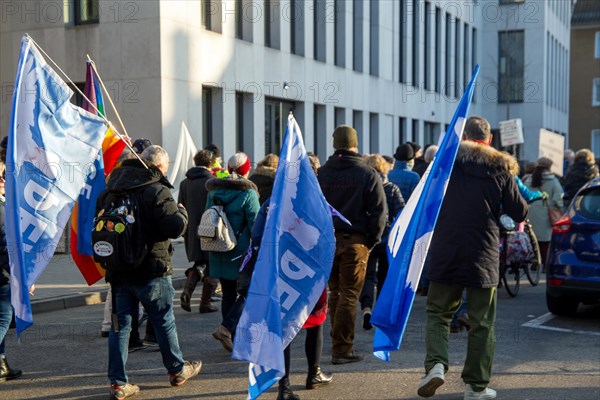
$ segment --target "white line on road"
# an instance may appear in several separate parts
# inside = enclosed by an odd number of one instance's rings
[[[543,324],[557,317],[551,313],[547,313],[539,317],[525,323],[522,326],[531,328],[542,329],[560,332],[580,334],[584,334],[596,336],[600,336],[600,332],[596,332],[577,330],[547,326],[544,326]]]

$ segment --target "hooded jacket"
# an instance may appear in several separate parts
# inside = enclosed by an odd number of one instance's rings
[[[416,187],[419,182],[420,178],[419,174],[411,170],[407,162],[395,160],[393,169],[388,173],[388,177],[389,181],[397,185],[400,190],[404,200],[407,201]]]
[[[208,193],[206,209],[216,204],[222,205],[234,232],[238,233],[236,247],[228,252],[208,252],[210,277],[234,280],[238,279],[238,271],[242,260],[237,258],[248,249],[250,238],[250,232],[260,208],[257,186],[249,180],[232,175],[226,178],[220,179],[214,178],[207,181],[206,186]]]
[[[276,168],[273,168],[261,165],[255,169],[253,173],[248,179],[255,184],[258,189],[259,197],[259,201],[261,205],[268,199],[271,197],[275,176],[276,172]]]
[[[132,193],[139,206],[139,214],[148,247],[148,252],[141,265],[132,272],[118,273],[107,271],[106,278],[107,282],[124,281],[134,283],[142,283],[154,278],[172,274],[173,270],[171,260],[173,249],[170,239],[180,237],[186,230],[188,218],[186,210],[178,207],[171,194],[172,186],[159,170],[152,165],[147,169],[136,159],[124,160],[119,168],[113,170],[107,185],[107,189],[99,195],[96,205],[96,214],[110,202],[112,196],[124,193]]]
[[[197,236],[197,228],[199,224],[206,205],[207,193],[205,185],[208,179],[212,178],[211,170],[208,168],[197,166],[189,169],[186,173],[186,178],[181,183],[178,198],[178,202],[182,204],[186,209],[188,213],[188,227],[185,234],[185,245],[188,261],[193,262],[207,262],[208,258],[208,253],[201,251],[200,242]]]
[[[386,198],[384,192],[382,182],[376,171],[365,163],[363,159],[359,154],[346,150],[336,150],[323,166],[319,168],[317,176],[323,194],[328,202],[332,206],[350,221],[352,225],[347,224],[337,217],[334,217],[334,228],[336,232],[357,232],[366,235],[367,245],[370,249],[380,241],[385,225],[387,210]]]
[[[584,161],[582,162],[577,162],[570,166],[566,175],[563,180],[562,185],[564,189],[564,198],[567,204],[574,198],[578,190],[585,184],[599,175],[598,167],[593,164],[589,164]]]
[[[518,165],[515,159],[488,146],[469,141],[463,141],[460,145],[457,156],[433,235],[428,256],[428,280],[436,282],[461,285],[467,287],[489,288],[497,286],[499,279],[499,218],[501,213],[505,213],[518,222],[523,221],[527,215],[527,204],[518,191],[515,176],[518,171]]]

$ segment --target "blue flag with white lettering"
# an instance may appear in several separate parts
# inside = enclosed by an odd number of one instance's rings
[[[388,273],[380,295],[373,311],[371,321],[376,327],[374,342],[374,356],[389,362],[389,351],[399,350],[414,300],[415,294],[434,229],[441,207],[461,139],[474,90],[474,83],[480,69],[477,64],[470,82],[465,91],[447,131],[440,140],[439,149],[435,157],[410,197],[403,211],[393,224],[391,228],[387,246],[389,263]]]
[[[11,272],[11,299],[15,312],[17,334],[21,333],[33,323],[28,291],[46,267],[53,255],[71,213],[72,208],[84,185],[91,166],[97,158],[107,127],[101,119],[70,103],[72,92],[65,82],[48,66],[33,42],[25,36],[21,43],[21,51],[17,71],[8,136],[6,186],[6,236]]]
[[[300,130],[294,118],[290,115],[281,151],[263,236],[245,306],[236,331],[233,358],[249,361],[249,398],[255,399],[283,376],[285,371],[283,351],[299,331],[322,294],[329,276],[335,251],[335,242],[331,210],[322,193],[307,155]]]

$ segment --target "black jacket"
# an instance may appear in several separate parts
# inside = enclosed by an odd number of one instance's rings
[[[365,234],[367,238],[367,245],[371,248],[380,241],[385,225],[387,213],[386,199],[381,180],[376,171],[365,163],[359,154],[346,150],[337,150],[318,171],[317,177],[324,196],[331,205],[353,224],[347,224],[338,218],[334,216],[334,229],[338,232],[357,232]]]
[[[570,166],[566,175],[563,179],[562,184],[564,191],[564,199],[566,206],[573,199],[580,188],[588,182],[598,176],[598,167],[593,164],[589,164],[585,161],[576,163]]]
[[[259,197],[259,201],[261,205],[268,199],[271,197],[274,182],[276,171],[276,169],[263,166],[258,166],[253,173],[249,178],[250,181],[254,182],[254,183],[258,189]]]
[[[170,183],[157,168],[153,167],[147,169],[136,159],[123,161],[120,167],[112,171],[106,190],[101,193],[96,203],[96,215],[110,200],[111,195],[123,193],[134,193],[140,208],[139,212],[148,245],[148,252],[143,262],[136,270],[126,273],[115,273],[107,271],[106,278],[107,282],[122,281],[140,283],[153,278],[172,274],[171,254],[174,250],[169,239],[181,236],[186,230],[188,218],[186,210],[178,207],[172,196]]]
[[[4,196],[0,196],[0,262],[0,285],[8,284],[10,274],[9,259],[6,242],[5,223],[5,200]]]
[[[515,159],[490,147],[473,142],[467,141],[461,143],[434,232],[428,256],[428,272],[427,277],[431,281],[470,287],[489,288],[497,286],[499,277],[499,219],[501,212],[507,214],[516,221],[523,221],[528,213],[527,204],[518,191],[515,176],[518,171],[518,166]]]
[[[398,214],[405,206],[405,202],[403,198],[400,190],[397,185],[387,180],[387,176],[381,175],[383,183],[383,188],[385,193],[386,199],[386,203],[388,208],[388,212],[386,224],[386,227],[382,236],[382,241],[387,240],[391,226],[394,220]]]
[[[185,245],[188,261],[193,262],[208,262],[208,253],[201,251],[200,242],[197,236],[197,228],[199,224],[206,205],[207,191],[205,187],[206,181],[212,178],[211,169],[200,167],[192,167],[186,173],[186,178],[181,183],[178,198],[178,202],[184,205],[188,213],[188,226],[185,235]]]

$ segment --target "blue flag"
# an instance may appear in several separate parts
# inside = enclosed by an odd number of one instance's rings
[[[399,350],[413,304],[416,291],[424,263],[458,150],[473,94],[474,85],[480,66],[476,66],[472,78],[463,95],[447,131],[440,140],[438,152],[409,199],[401,214],[392,225],[388,241],[389,271],[373,312],[371,321],[376,327],[374,342],[374,356],[389,362],[389,351]]]
[[[307,155],[300,130],[294,118],[290,115],[282,147],[264,232],[245,306],[236,331],[233,358],[249,361],[249,398],[255,399],[283,376],[285,371],[283,351],[299,331],[322,294],[329,276],[335,251],[335,240],[330,207],[323,195]]]
[[[47,64],[34,44],[27,36],[21,41],[21,51],[17,71],[8,136],[6,188],[6,237],[11,269],[11,301],[15,311],[17,334],[21,333],[33,323],[28,291],[43,271],[53,255],[73,206],[83,187],[91,166],[100,154],[99,150],[107,128],[101,119],[71,104],[69,100],[73,93],[70,89]]]

